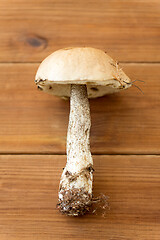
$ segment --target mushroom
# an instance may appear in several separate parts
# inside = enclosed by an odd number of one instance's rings
[[[90,130],[91,124],[89,103],[88,98],[94,98],[117,92],[123,89],[126,89],[132,85],[131,81],[122,70],[119,66],[118,63],[101,50],[89,47],[77,47],[73,48],[65,48],[56,51],[47,57],[40,65],[37,72],[35,80],[37,87],[45,92],[64,98],[70,97],[70,112],[67,139],[67,162],[62,174],[59,187],[58,204],[57,206],[62,213],[71,216],[76,216],[83,215],[88,212],[92,203],[93,194],[92,196],[93,168],[93,162],[90,150]]]

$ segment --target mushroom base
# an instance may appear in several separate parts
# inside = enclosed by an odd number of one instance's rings
[[[62,196],[61,200],[60,197],[57,206],[61,213],[66,215],[69,216],[78,216],[83,215],[90,211],[90,207],[92,203],[92,194],[91,194],[87,192],[82,188],[78,189],[77,188],[73,188],[68,190],[66,189],[61,189],[60,193]]]

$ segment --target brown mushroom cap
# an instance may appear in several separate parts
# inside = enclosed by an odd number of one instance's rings
[[[76,47],[74,48],[66,48],[58,50],[53,53],[46,58],[44,60],[40,65],[37,72],[35,80],[36,83],[39,88],[50,94],[62,97],[70,97],[70,84],[87,84],[88,96],[89,98],[93,98],[120,91],[120,90],[125,89],[131,86],[131,81],[114,60],[104,52],[102,50],[89,47]]]

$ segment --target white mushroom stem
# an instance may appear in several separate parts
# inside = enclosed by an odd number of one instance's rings
[[[90,150],[90,142],[89,140],[91,123],[89,103],[87,93],[87,89],[86,85],[75,85],[71,85],[70,104],[70,113],[68,129],[67,140],[67,163],[62,174],[60,184],[58,208],[59,206],[60,211],[68,215],[76,216],[85,214],[89,209],[91,203],[92,197],[93,166],[92,156]]]

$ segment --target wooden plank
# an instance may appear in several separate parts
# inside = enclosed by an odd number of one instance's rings
[[[37,91],[33,81],[35,72],[38,65],[34,64],[0,64],[1,80],[1,87],[0,92],[1,100],[0,117],[1,121],[0,130],[0,152],[27,152],[42,153],[46,152],[51,153],[64,153],[68,120],[69,108],[69,102]],[[160,83],[158,82],[159,70],[159,65],[141,65],[132,64],[124,66],[126,71],[133,79],[142,79],[146,81],[142,86],[144,95],[133,87],[130,90],[90,101],[92,118],[91,145],[93,153],[159,153],[160,131],[159,127],[160,117],[159,106],[160,108],[160,95],[159,97]]]
[[[64,155],[69,112],[69,101],[65,101],[56,97],[45,94],[37,90],[34,81],[34,77],[38,64],[0,64],[0,71],[1,75],[0,90],[0,153],[60,153]],[[138,79],[145,80],[145,84],[136,82],[143,89],[144,95],[137,88],[133,87],[126,91],[94,100],[90,100],[92,123],[91,134],[91,149],[93,153],[104,154],[124,154],[128,154],[132,153],[141,154],[156,154],[160,153],[160,130],[159,126],[160,120],[160,83],[159,79],[160,71],[160,64],[124,64],[123,68],[132,79]]]
[[[20,0],[1,0],[0,5],[1,9],[9,9],[7,8],[16,9],[42,9],[61,8],[73,8],[71,9],[77,8],[77,11],[88,11],[88,9],[83,7],[85,2],[86,6],[86,7],[90,7],[90,11],[96,11],[95,7],[100,7],[99,5],[106,7],[108,6],[113,9],[118,9],[121,7],[125,8],[124,7],[128,8],[129,3],[133,7],[137,7],[134,5],[138,4],[143,8],[144,3],[148,3],[147,7],[152,7],[154,3],[155,4],[158,3],[158,0],[152,0],[152,3],[148,0],[134,0],[136,1],[131,0],[130,2],[127,0],[121,0],[119,5],[119,1],[115,0],[110,0],[108,4],[105,0],[100,0],[98,5],[97,0],[92,0],[84,2],[85,1],[75,1],[71,0],[67,2],[64,0],[58,0],[60,1],[54,0],[39,0],[37,5],[37,0],[26,0],[28,1]]]
[[[72,1],[57,0],[48,1],[42,0],[36,1],[14,0],[1,0],[0,3],[0,62],[39,62],[46,56],[56,49],[68,46],[91,46],[103,49],[120,61],[141,62],[156,62],[160,61],[160,30],[159,26],[160,20],[160,0],[151,1],[145,0],[127,0],[123,1],[115,0],[105,1],[107,0],[79,1]]]
[[[110,210],[107,211],[105,218],[100,215],[87,215],[83,217],[75,218],[62,216],[56,209],[57,194],[60,175],[65,163],[65,156],[34,156],[20,156],[6,156],[0,156],[0,174],[1,178],[0,183],[0,240],[19,240],[24,239],[26,240],[45,239],[49,240],[54,239],[88,239],[141,240],[159,240],[160,232],[160,193],[159,189],[160,183],[160,156],[94,156],[94,165],[95,169],[94,178],[94,193],[96,196],[102,193],[109,195]]]

